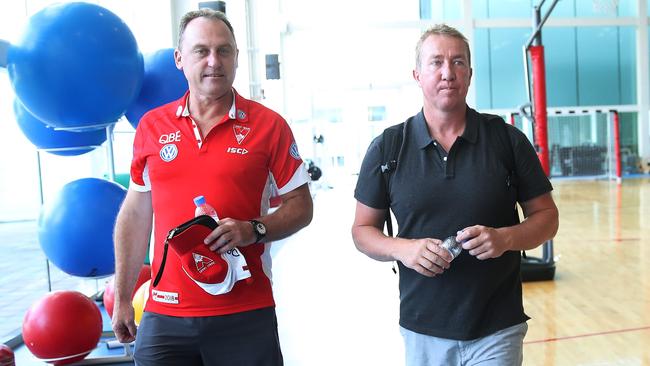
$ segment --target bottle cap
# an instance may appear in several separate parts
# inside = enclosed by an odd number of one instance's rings
[[[200,206],[206,203],[205,197],[201,195],[194,198],[194,202],[196,206]]]
[[[456,240],[456,236],[451,236],[447,238],[442,242],[441,246],[449,251],[451,255],[455,258],[459,255],[462,250],[462,246],[461,243]]]

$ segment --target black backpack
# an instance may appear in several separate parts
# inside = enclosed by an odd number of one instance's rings
[[[386,189],[386,196],[389,207],[386,212],[386,230],[389,236],[393,236],[392,221],[390,211],[390,179],[391,175],[397,168],[403,147],[403,141],[406,137],[407,123],[412,119],[408,119],[407,121],[390,127],[385,130],[382,135],[382,163],[380,167],[383,176]],[[480,114],[483,120],[490,123],[498,123],[497,134],[500,144],[494,144],[509,173],[508,176],[507,184],[517,189],[517,179],[515,166],[514,153],[505,122],[500,116],[488,114]]]

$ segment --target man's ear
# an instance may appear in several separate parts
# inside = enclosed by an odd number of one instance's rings
[[[412,70],[412,75],[415,81],[420,85],[420,74],[417,68]]]
[[[177,69],[182,70],[182,58],[181,53],[179,49],[175,49],[174,52],[174,59]]]

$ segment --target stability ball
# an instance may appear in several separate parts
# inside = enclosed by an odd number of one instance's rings
[[[144,63],[134,36],[126,24],[112,12],[98,5],[80,2],[50,5],[31,17],[20,41],[14,45],[10,45],[7,54],[7,68],[12,87],[20,100],[33,115],[50,126],[65,129],[90,129],[102,127],[115,122],[120,118],[139,93],[144,73]]]
[[[151,280],[148,280],[139,287],[136,292],[133,298],[132,302],[134,310],[134,316],[135,314],[134,320],[135,324],[139,326],[142,318],[147,301],[149,297],[149,292],[150,284]]]
[[[28,112],[19,100],[15,99],[13,105],[14,113],[20,129],[30,142],[40,149],[56,155],[67,156],[81,155],[94,149],[104,143],[107,138],[106,129],[100,129],[76,132],[61,130],[56,130],[38,119]]]
[[[8,346],[4,344],[0,344],[0,366],[15,366],[15,355],[12,349]]]
[[[134,102],[128,108],[126,112],[126,117],[131,125],[136,128],[142,116],[148,111],[178,99],[183,96],[188,89],[187,81],[182,71],[176,68],[174,57],[174,49],[169,48],[159,50],[153,53],[145,55],[144,60],[144,77],[141,90],[139,95]]]
[[[103,295],[103,300],[104,306],[110,318],[112,318],[114,305],[114,277],[112,277],[106,284]],[[145,282],[151,279],[151,269],[150,265],[143,265],[131,295],[132,300],[138,288]]]
[[[24,343],[34,356],[45,362],[61,365],[72,363],[85,358],[97,345],[102,333],[102,316],[96,304],[89,298],[83,294],[76,291],[56,291],[47,294],[31,306],[25,315],[22,327],[22,335]]]
[[[113,245],[113,232],[117,215],[121,204],[125,197],[126,191],[122,186],[106,180],[95,178],[84,178],[65,184],[55,197],[45,201],[41,209],[38,224],[38,235],[40,244],[47,258],[60,269],[70,275],[82,277],[99,277],[113,274],[115,265]]]

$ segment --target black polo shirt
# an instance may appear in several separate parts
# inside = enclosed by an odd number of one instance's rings
[[[448,153],[429,135],[423,111],[407,120],[406,135],[397,167],[391,176],[390,187],[391,206],[399,226],[398,236],[405,238],[445,238],[468,226],[479,225],[494,227],[512,226],[518,222],[513,209],[515,201],[523,202],[551,191],[552,187],[541,166],[533,147],[523,133],[499,118],[490,120],[468,107],[464,132],[453,144]],[[475,339],[528,320],[523,310],[520,274],[520,252],[510,251],[497,258],[481,261],[463,251],[443,274],[431,278],[423,276],[399,263],[400,313],[400,325],[415,332],[449,339],[466,340]],[[371,144],[363,161],[355,191],[355,198],[365,205],[380,209],[387,209],[386,187],[380,167],[384,162],[382,140],[380,135]],[[512,148],[517,179],[516,188],[508,184],[508,164],[502,152],[510,150],[497,135],[505,124]],[[401,129],[401,124],[390,128]]]

